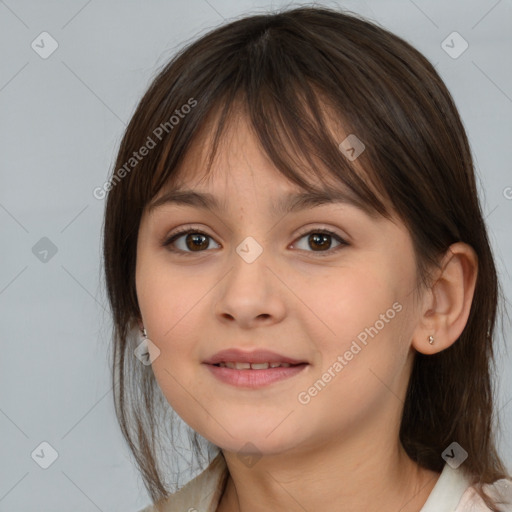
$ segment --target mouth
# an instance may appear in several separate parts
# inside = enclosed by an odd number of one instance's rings
[[[241,388],[257,389],[288,379],[305,371],[309,364],[308,362],[263,349],[254,350],[250,352],[236,348],[230,348],[217,353],[207,360],[203,362],[215,378],[222,383]]]
[[[276,368],[287,368],[299,366],[308,364],[306,363],[302,363],[292,364],[285,362],[265,362],[261,363],[239,362],[223,361],[212,365],[221,368],[227,368],[239,370],[266,370]]]
[[[213,364],[204,364],[217,381],[238,388],[253,389],[257,389],[269,386],[289,379],[306,371],[310,365],[307,363],[301,363],[293,364],[285,362],[271,362],[257,363],[223,361]]]
[[[236,348],[230,348],[218,352],[203,362],[210,365],[223,365],[228,368],[235,369],[258,369],[260,370],[277,367],[289,367],[301,364],[308,364],[307,361],[293,358],[265,349],[259,349],[248,351]],[[261,365],[269,365],[267,366],[259,366]]]

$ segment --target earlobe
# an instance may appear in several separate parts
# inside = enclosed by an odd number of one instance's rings
[[[412,346],[419,352],[426,354],[433,354],[441,351],[452,345],[460,336],[468,320],[475,289],[478,271],[478,258],[473,248],[469,244],[458,242],[451,245],[442,259],[441,266],[437,278],[427,294],[423,310],[412,339]]]

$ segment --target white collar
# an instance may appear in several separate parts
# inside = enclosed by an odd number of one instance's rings
[[[419,512],[451,512],[455,510],[463,495],[471,485],[469,478],[458,468],[453,470],[446,462],[438,479],[427,500]]]

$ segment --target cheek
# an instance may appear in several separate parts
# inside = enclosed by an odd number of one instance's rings
[[[328,383],[325,387],[331,389],[318,402],[343,397],[344,402],[357,410],[359,401],[371,403],[386,390],[379,378],[384,382],[392,383],[402,372],[408,352],[408,345],[405,341],[409,321],[407,315],[411,274],[407,262],[393,262],[393,256],[381,255],[377,258],[373,254],[360,258],[356,265],[333,272],[329,278],[316,281],[316,285],[302,286],[304,301],[313,311],[303,307],[304,314],[300,315],[304,330],[315,344],[317,358],[311,385],[318,379]]]
[[[190,405],[191,393],[195,394],[197,383],[194,378],[197,373],[200,361],[197,351],[197,345],[200,322],[200,318],[205,316],[205,312],[201,309],[205,305],[200,301],[206,290],[197,283],[177,278],[172,278],[155,268],[140,276],[139,302],[150,340],[154,343],[160,352],[152,364],[152,370],[159,387],[173,409],[189,424],[194,424],[196,418]]]
[[[180,278],[178,274],[170,272],[156,257],[142,253],[138,255],[136,273],[136,285],[138,302],[149,339],[158,349],[159,353],[152,363],[152,368],[158,383],[160,387],[170,402],[180,396],[178,392],[180,388],[179,383],[186,385],[187,373],[192,362],[197,363],[193,353],[194,347],[191,337],[197,328],[197,321],[196,314],[201,305],[200,301],[201,295],[199,286],[193,280]]]
[[[333,288],[318,305],[323,305],[320,315],[327,327],[315,317],[308,326],[309,336],[315,343],[318,357],[312,373],[302,384],[295,398],[296,403],[312,424],[312,428],[321,432],[337,425],[359,425],[370,415],[382,410],[389,405],[391,410],[401,403],[396,398],[400,393],[408,351],[405,343],[398,342],[403,334],[405,305],[397,297],[396,291],[372,273],[354,271],[344,281],[343,290]],[[326,419],[326,409],[330,411]]]
[[[154,252],[146,248],[138,252],[136,270],[136,287],[137,297],[143,318],[148,327],[148,333],[157,341],[163,341],[171,337],[176,330],[187,323],[189,314],[205,292],[205,279],[193,271],[184,272],[172,267],[166,259],[165,255],[162,251]]]
[[[395,269],[389,268],[384,269],[381,263],[371,260],[361,259],[358,263],[332,272],[327,276],[313,279],[302,282],[301,288],[295,287],[296,292],[304,306],[298,305],[303,312],[300,316],[303,321],[307,322],[307,329],[316,332],[317,339],[322,340],[326,348],[341,349],[360,332],[378,322],[381,327],[380,315],[389,310],[387,317],[395,318],[397,311],[392,306],[400,298],[400,291],[396,283]]]
[[[171,279],[161,275],[152,276],[140,281],[139,302],[148,333],[152,340],[163,353],[171,350],[176,354],[188,351],[195,346],[190,342],[193,335],[198,332],[198,318],[202,310],[201,298],[206,293],[202,286],[189,280]]]

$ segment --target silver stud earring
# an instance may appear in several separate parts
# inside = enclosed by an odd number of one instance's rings
[[[430,345],[431,343],[431,346],[434,342],[434,338],[431,334],[428,339]]]
[[[141,331],[143,338],[147,338],[147,333],[145,327],[143,327],[142,326]]]

